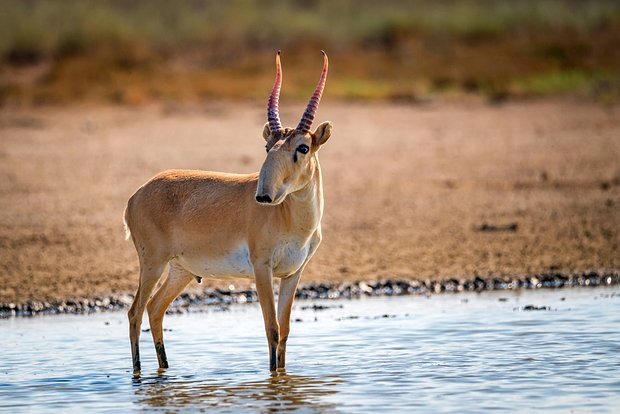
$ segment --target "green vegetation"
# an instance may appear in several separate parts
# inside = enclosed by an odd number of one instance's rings
[[[365,99],[418,98],[425,94],[457,90],[494,97],[571,94],[596,98],[603,82],[607,101],[614,101],[620,87],[620,3],[616,0],[421,0],[413,1],[327,0],[265,1],[133,0],[3,0],[0,4],[0,102],[53,103],[88,99],[135,103],[156,99],[261,98],[272,76],[272,52],[283,48],[287,82],[284,93],[303,98],[312,87],[320,62],[316,54],[320,48],[327,49],[334,63],[329,92],[342,98]]]

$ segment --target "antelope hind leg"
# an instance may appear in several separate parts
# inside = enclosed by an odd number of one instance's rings
[[[157,355],[159,368],[168,368],[168,363],[164,345],[163,330],[162,324],[165,313],[171,303],[185,288],[195,277],[189,272],[174,263],[170,263],[170,267],[167,278],[149,302],[147,308],[150,326],[154,344]]]
[[[129,325],[129,332],[132,356],[134,375],[139,375],[141,369],[139,349],[140,328],[141,328],[143,314],[148,300],[156,284],[161,276],[165,263],[160,263],[155,265],[141,262],[140,267],[140,276],[139,285],[132,305],[128,313]]]

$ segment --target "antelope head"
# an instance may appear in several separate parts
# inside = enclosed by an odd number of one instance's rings
[[[328,121],[321,124],[312,132],[310,131],[315,114],[324,89],[328,70],[328,57],[322,50],[324,60],[323,69],[321,76],[314,93],[310,99],[297,128],[284,128],[280,122],[279,113],[279,98],[282,81],[282,71],[279,51],[276,56],[276,79],[269,99],[267,115],[269,121],[264,125],[263,136],[266,142],[267,155],[259,174],[256,196],[257,203],[276,205],[282,203],[288,194],[295,192],[305,187],[311,181],[318,166],[315,155],[319,149],[331,136],[332,124]]]

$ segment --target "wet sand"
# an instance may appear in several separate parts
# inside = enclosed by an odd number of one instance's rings
[[[316,119],[334,122],[334,135],[321,152],[326,201],[323,244],[305,272],[303,282],[337,282],[382,279],[425,280],[513,277],[552,272],[566,275],[592,271],[604,274],[620,270],[620,109],[573,102],[512,103],[496,106],[477,103],[447,103],[418,106],[383,104],[330,103],[328,95]],[[127,198],[152,175],[166,168],[186,168],[241,172],[258,171],[265,153],[260,135],[264,121],[263,104],[212,103],[207,105],[161,105],[145,107],[78,107],[19,110],[4,108],[0,115],[0,303],[88,298],[131,292],[137,287],[137,259],[132,244],[123,239],[122,214]],[[303,106],[283,103],[283,123],[295,124]]]

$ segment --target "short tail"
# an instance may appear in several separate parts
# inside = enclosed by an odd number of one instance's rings
[[[128,209],[129,208],[126,208],[123,215],[123,221],[125,233],[125,240],[129,240],[131,236],[131,231],[128,225],[127,219]]]

